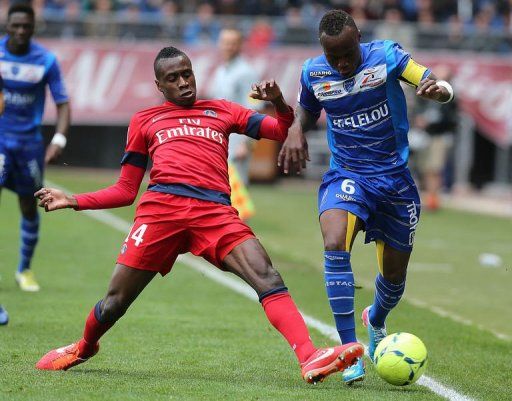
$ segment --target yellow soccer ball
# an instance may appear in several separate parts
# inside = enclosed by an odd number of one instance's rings
[[[379,376],[388,383],[398,386],[403,386],[411,384],[417,381],[425,371],[428,359],[426,347],[418,337],[409,333],[399,332],[387,336],[380,342],[375,351],[374,356],[375,367]]]

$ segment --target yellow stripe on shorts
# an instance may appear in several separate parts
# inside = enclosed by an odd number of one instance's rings
[[[357,219],[357,216],[349,212],[348,213],[347,230],[346,239],[345,250],[350,253],[353,242],[355,234],[355,227]]]

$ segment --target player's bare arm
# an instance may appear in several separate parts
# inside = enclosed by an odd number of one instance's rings
[[[298,104],[295,110],[295,118],[293,123],[288,132],[288,136],[282,147],[278,157],[278,166],[282,167],[285,174],[288,174],[292,168],[297,174],[301,173],[302,169],[306,168],[306,161],[310,161],[308,150],[308,145],[304,134],[315,125],[317,118],[310,113]]]
[[[43,207],[46,212],[67,208],[77,208],[78,204],[77,200],[73,196],[65,194],[63,191],[53,188],[42,188],[34,194],[39,200],[38,206]]]
[[[441,83],[445,81],[439,81],[435,75],[436,74],[431,73],[428,77],[422,80],[418,85],[416,94],[421,97],[427,99],[433,100],[444,103],[449,101],[453,98],[453,94],[448,90],[447,86]]]
[[[65,147],[66,143],[66,138],[68,130],[70,125],[71,115],[69,102],[57,104],[57,116],[56,133],[53,138],[51,142],[46,149],[45,158],[45,163],[47,164],[51,162],[56,160],[62,153]]]

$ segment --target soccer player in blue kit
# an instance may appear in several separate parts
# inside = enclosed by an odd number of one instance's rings
[[[304,62],[300,81],[301,86],[294,122],[280,152],[278,162],[286,173],[293,169],[300,173],[309,158],[304,132],[311,128],[319,118],[322,109],[326,111],[328,145],[331,152],[330,169],[324,176],[318,195],[319,219],[324,242],[325,284],[330,304],[342,344],[356,341],[354,314],[354,280],[349,255],[355,238],[360,229],[366,231],[365,242],[376,241],[379,272],[375,281],[375,296],[373,304],[363,311],[362,318],[369,335],[368,353],[372,360],[376,346],[386,335],[385,318],[398,303],[404,291],[407,268],[420,212],[420,200],[416,186],[408,169],[407,108],[400,81],[415,87],[417,96],[444,103],[453,99],[453,89],[448,82],[438,80],[429,69],[416,63],[397,43],[387,40],[377,40],[367,43],[360,43],[361,35],[352,17],[344,11],[334,10],[326,13],[319,24],[319,38],[324,54]],[[343,372],[343,380],[348,384],[365,378],[365,363],[360,360],[357,364]]]
[[[20,259],[16,276],[16,280],[23,291],[39,291],[39,286],[30,269],[31,260],[38,240],[39,226],[39,218],[34,192],[42,187],[44,164],[55,160],[61,153],[66,144],[66,135],[70,122],[70,105],[58,64],[55,55],[31,40],[35,25],[35,16],[32,8],[25,4],[14,4],[9,8],[6,29],[7,35],[0,39],[0,69],[4,82],[5,111],[0,118],[0,190],[5,187],[17,193],[21,212]],[[56,132],[49,146],[45,149],[40,129],[46,95],[45,91],[47,84],[57,107],[57,117]]]

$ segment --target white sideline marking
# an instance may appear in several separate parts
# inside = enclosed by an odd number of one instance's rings
[[[201,259],[186,254],[178,257],[177,261],[188,265],[212,280],[258,303],[258,297],[252,288],[243,282],[226,275],[226,273],[217,270]],[[436,394],[452,401],[474,401],[474,399],[467,397],[427,376],[423,375],[416,383],[424,386]],[[114,229],[127,234],[131,226],[129,222],[107,211],[101,210],[88,210],[80,212]],[[307,325],[314,328],[322,334],[334,341],[339,341],[339,337],[336,328],[307,315],[300,311]],[[62,190],[69,193],[70,191],[47,180],[48,185]]]

